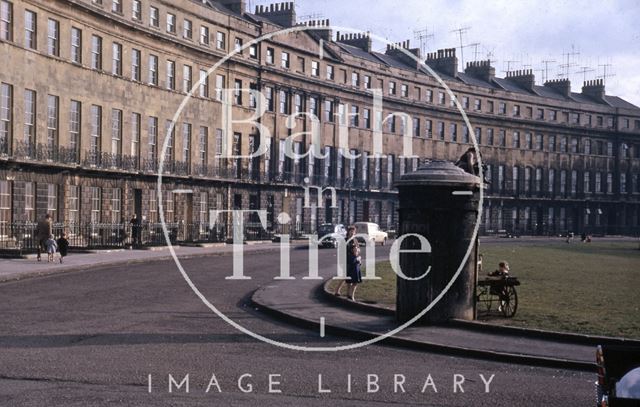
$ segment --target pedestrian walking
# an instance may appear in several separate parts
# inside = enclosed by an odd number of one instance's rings
[[[45,240],[46,251],[48,256],[48,261],[49,263],[54,261],[54,256],[57,251],[57,244],[53,237],[51,237]]]
[[[47,212],[43,217],[37,224],[36,232],[37,254],[37,261],[41,261],[41,254],[43,250],[46,251],[45,243],[48,239],[53,238],[52,223],[51,217]]]
[[[63,258],[67,256],[68,254],[69,242],[67,238],[67,235],[64,231],[56,242],[58,247],[58,251],[60,255],[60,260],[59,258],[60,263],[63,263]]]
[[[361,267],[362,259],[361,259],[359,243],[355,236],[356,232],[355,226],[349,226],[347,233],[347,279],[340,282],[333,295],[340,296],[340,290],[344,284],[348,284],[347,298],[355,302],[355,292],[358,284],[362,283]]]

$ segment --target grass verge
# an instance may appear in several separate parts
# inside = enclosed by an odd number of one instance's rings
[[[516,240],[506,240],[498,242],[481,243],[481,251],[484,256],[484,273],[494,270],[500,260],[509,261],[511,268],[511,274],[519,278],[522,285],[517,287],[519,299],[517,315],[511,319],[491,316],[484,319],[491,323],[578,333],[613,336],[640,339],[640,252],[637,241],[619,242],[567,243],[560,241],[520,242]],[[387,261],[376,265],[376,273],[382,280],[366,281],[357,288],[356,300],[394,308],[396,295],[395,276]],[[329,287],[334,288],[336,283],[332,282]]]

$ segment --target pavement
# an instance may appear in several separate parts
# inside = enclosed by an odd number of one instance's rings
[[[640,345],[639,341],[513,328],[502,329],[487,324],[453,321],[449,324],[434,326],[411,326],[381,341],[386,344],[419,350],[512,363],[588,371],[595,370],[595,346],[602,342]],[[296,280],[285,283],[275,282],[257,290],[252,297],[253,303],[264,311],[300,326],[338,335],[344,335],[363,340],[370,340],[397,329],[399,325],[390,311],[343,299],[329,298],[331,296],[318,281]]]
[[[172,258],[168,245],[148,249],[138,250],[123,249],[109,250],[99,250],[83,252],[70,252],[69,256],[64,258],[64,263],[59,263],[59,255],[55,254],[55,262],[48,263],[46,254],[41,255],[43,261],[37,262],[35,253],[21,258],[14,259],[6,258],[0,258],[0,282],[16,280],[33,277],[66,272],[85,270],[88,268],[122,264],[122,265],[153,261],[167,260]],[[203,246],[173,246],[176,254],[180,258],[190,258],[204,256],[229,255],[233,249],[233,244],[220,243]],[[250,253],[279,250],[279,244],[268,242],[255,242],[243,246],[243,252]]]

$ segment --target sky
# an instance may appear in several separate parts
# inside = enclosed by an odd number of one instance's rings
[[[593,0],[587,1],[545,0],[377,0],[295,0],[298,21],[313,18],[329,19],[332,25],[368,31],[392,42],[411,40],[411,48],[421,47],[414,31],[425,30],[434,37],[427,39],[426,48],[428,53],[444,48],[458,48],[456,52],[460,61],[460,36],[456,29],[468,28],[462,35],[464,61],[492,59],[497,76],[504,77],[507,70],[534,69],[537,83],[542,84],[545,61],[549,61],[545,76],[549,79],[559,79],[558,74],[567,72],[559,65],[567,63],[567,53],[578,54],[569,56],[569,76],[574,92],[580,92],[584,78],[591,80],[603,76],[607,64],[606,94],[619,96],[640,107],[640,0]],[[250,6],[270,4],[269,0],[249,0]],[[373,49],[383,51],[385,44],[375,43]],[[579,73],[585,67],[593,71]]]

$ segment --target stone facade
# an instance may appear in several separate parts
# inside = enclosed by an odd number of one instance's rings
[[[229,209],[266,209],[269,214],[269,229],[275,229],[278,213],[288,212],[297,231],[311,231],[321,222],[378,221],[384,229],[396,229],[397,194],[392,185],[403,173],[416,168],[420,159],[456,159],[469,147],[472,137],[451,95],[419,60],[437,72],[463,108],[478,139],[491,182],[484,207],[482,230],[486,233],[553,234],[569,231],[596,233],[638,233],[639,223],[640,109],[619,98],[606,95],[602,82],[586,82],[581,93],[571,93],[569,81],[552,81],[538,87],[531,71],[514,72],[499,79],[488,61],[470,62],[464,72],[458,72],[455,50],[442,50],[423,57],[406,42],[388,46],[385,53],[372,52],[370,36],[359,33],[332,33],[328,20],[295,26],[295,8],[289,3],[261,6],[249,14],[243,1],[83,0],[2,0],[4,22],[0,34],[0,54],[6,62],[0,73],[0,193],[10,197],[0,202],[0,223],[29,222],[49,210],[60,223],[125,223],[135,212],[148,223],[159,223],[162,204],[166,222],[196,226],[210,222],[209,211]],[[228,133],[221,123],[225,112],[218,88],[259,89],[266,98],[266,112],[255,122],[235,123]],[[284,154],[284,139],[298,132],[308,132],[318,127],[320,149],[330,157],[291,159]],[[304,178],[312,186],[337,188],[337,208],[326,209],[328,195],[304,208]],[[226,94],[234,118],[252,116],[256,110],[249,91]],[[221,140],[226,136],[234,153],[251,154],[262,142],[270,148],[267,154],[255,159],[220,159]],[[208,75],[204,74],[233,50],[257,38],[291,26],[299,30],[266,39],[229,58]],[[165,151],[168,124],[193,86],[193,95],[177,119]],[[158,202],[156,190],[159,159],[164,155],[162,201]],[[309,151],[312,140],[308,133],[295,138],[299,152]],[[373,103],[373,89],[381,89],[384,104],[379,114]],[[411,129],[410,143],[416,158],[403,158],[404,143]],[[372,158],[349,160],[339,150],[370,154]],[[376,128],[382,130],[382,155],[376,156]],[[318,120],[305,116],[292,114],[312,111]],[[25,184],[33,183],[33,199],[28,193]],[[346,143],[340,144],[341,134],[349,134]],[[405,123],[395,112],[409,115]],[[231,216],[219,215],[224,224]]]

